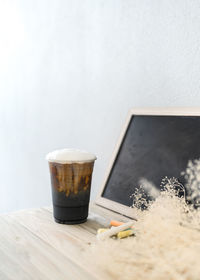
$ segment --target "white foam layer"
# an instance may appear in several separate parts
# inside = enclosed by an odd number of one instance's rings
[[[56,150],[47,154],[46,159],[47,160],[50,162],[64,163],[68,163],[79,162],[77,163],[90,162],[96,160],[96,156],[94,154],[84,151],[76,149],[63,149],[59,150]]]

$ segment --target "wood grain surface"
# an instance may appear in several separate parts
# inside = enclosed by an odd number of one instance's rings
[[[71,280],[75,279],[80,280],[106,279],[106,275],[101,272],[96,273],[98,267],[93,267],[89,266],[86,259],[83,255],[96,240],[96,232],[98,228],[108,226],[110,219],[119,219],[124,222],[128,220],[122,216],[111,211],[93,204],[90,208],[90,213],[87,222],[79,225],[68,225],[58,224],[54,222],[51,208],[44,208],[18,211],[13,213],[0,216],[0,280],[46,280],[67,279]]]

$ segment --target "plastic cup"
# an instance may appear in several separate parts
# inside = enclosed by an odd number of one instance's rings
[[[58,150],[48,154],[46,158],[49,162],[49,166],[51,179],[51,183],[53,206],[53,213],[55,221],[59,223],[66,224],[78,224],[87,221],[91,186],[92,177],[94,162],[96,160],[96,156],[90,153],[84,151],[68,149],[64,149],[62,150]]]

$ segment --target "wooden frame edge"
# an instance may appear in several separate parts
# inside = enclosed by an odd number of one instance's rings
[[[116,202],[103,197],[102,196],[106,183],[108,179],[117,155],[128,127],[130,120],[133,115],[142,115],[173,116],[200,116],[200,107],[159,107],[161,108],[153,107],[146,107],[144,108],[133,108],[129,110],[125,123],[122,129],[117,142],[114,149],[106,171],[100,191],[94,203],[98,205],[113,211],[134,219],[136,219],[136,217],[133,209],[132,208]]]

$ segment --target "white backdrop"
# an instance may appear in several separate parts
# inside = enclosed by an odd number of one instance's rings
[[[50,205],[51,199],[48,165],[44,158],[46,153],[58,148],[71,147],[86,149],[96,154],[98,158],[95,165],[92,188],[92,199],[94,199],[102,182],[106,168],[129,109],[134,106],[197,106],[200,101],[200,2],[195,0],[66,0],[0,0],[0,173],[0,213],[18,209]]]

